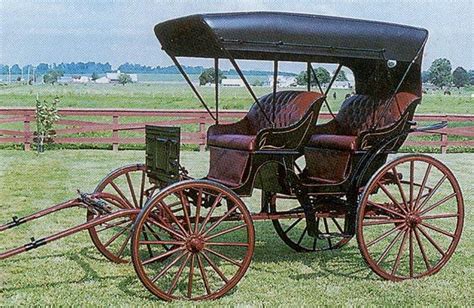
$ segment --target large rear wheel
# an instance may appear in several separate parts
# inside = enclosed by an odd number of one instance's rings
[[[464,212],[463,199],[459,185],[451,171],[441,162],[429,156],[421,155],[408,155],[396,159],[380,169],[372,178],[367,185],[361,199],[357,216],[357,238],[360,250],[365,260],[371,269],[380,276],[386,279],[396,281],[427,276],[437,273],[451,257],[460,239],[463,225]]]

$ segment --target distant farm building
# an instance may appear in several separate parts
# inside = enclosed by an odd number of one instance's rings
[[[95,83],[102,84],[106,84],[110,83],[110,79],[104,76],[105,77],[101,77],[95,80]]]
[[[222,79],[221,85],[225,87],[243,87],[245,86],[244,82],[240,79],[229,79],[225,78],[227,79]]]
[[[333,89],[352,89],[352,84],[348,81],[334,81],[333,85],[332,86]]]
[[[280,87],[293,87],[297,86],[297,84],[296,77],[292,76],[278,76],[277,81],[277,85]],[[268,76],[268,78],[267,83],[271,86],[273,86],[273,76]]]

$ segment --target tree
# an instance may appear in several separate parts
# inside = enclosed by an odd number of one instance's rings
[[[429,77],[429,72],[427,71],[422,71],[421,74],[422,83],[426,83],[429,82],[430,76]]]
[[[474,85],[474,70],[469,70],[469,83],[470,85]]]
[[[91,80],[94,81],[98,79],[99,77],[97,73],[95,72],[93,72],[91,76]]]
[[[59,77],[63,76],[63,74],[61,71],[57,70],[50,70],[46,72],[46,73],[43,77],[43,82],[53,84],[57,82]]]
[[[340,70],[340,71],[337,76],[336,79],[336,81],[348,81],[348,79],[344,70]],[[334,71],[333,73],[335,73]]]
[[[50,139],[54,134],[53,127],[55,123],[59,120],[59,116],[57,107],[59,100],[57,96],[51,103],[45,100],[42,102],[38,100],[36,102],[36,125],[37,123],[36,135],[37,149],[39,153],[44,152],[44,144],[45,140]]]
[[[120,84],[124,85],[128,83],[131,83],[132,81],[131,77],[129,76],[131,75],[125,74],[120,74],[118,80]]]
[[[203,71],[199,77],[199,83],[200,85],[204,85],[208,83],[215,83],[215,72],[214,68],[208,68]],[[219,71],[218,69],[218,83],[221,84],[223,79],[227,78],[220,69]]]
[[[469,84],[469,75],[467,71],[463,68],[462,67],[458,67],[453,71],[452,76],[453,82],[455,86],[459,89],[459,88]]]
[[[451,72],[452,68],[451,64],[449,60],[444,58],[439,58],[434,60],[429,69],[429,80],[435,85],[442,88],[442,87],[450,85],[452,78]]]
[[[328,83],[331,79],[330,73],[324,68],[323,67],[319,67],[315,69],[315,73],[318,80],[319,80],[320,84]],[[298,85],[306,85],[307,83],[307,72],[305,71],[301,71],[296,78],[296,81]],[[313,74],[311,74],[311,85],[314,86],[317,84],[313,76]]]

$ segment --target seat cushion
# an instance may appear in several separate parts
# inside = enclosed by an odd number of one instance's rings
[[[309,147],[314,147],[321,148],[338,150],[347,151],[356,151],[356,142],[357,136],[339,135],[320,134],[318,135],[313,135],[310,139],[307,145]]]
[[[232,149],[248,151],[255,151],[255,144],[256,136],[252,135],[228,134],[223,135],[212,135],[208,136],[207,144],[210,146]]]

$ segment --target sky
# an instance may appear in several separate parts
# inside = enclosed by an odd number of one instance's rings
[[[474,69],[474,0],[383,0],[379,1],[371,0],[287,0],[283,1],[258,0],[254,1],[246,0],[219,1],[203,0],[156,0],[152,1],[94,0],[35,0],[0,0],[0,63],[12,65],[16,63],[23,65],[43,62],[50,63],[89,61],[112,63],[113,68],[125,62],[154,66],[165,66],[173,64],[162,50],[153,32],[154,25],[165,20],[192,14],[201,13],[244,11],[282,11],[347,17],[392,22],[426,28],[431,33],[424,54],[424,69],[427,69],[434,59],[444,57],[450,59],[453,67],[462,66],[468,69]],[[242,68],[271,69],[272,63],[257,63],[243,63]],[[187,65],[198,65],[211,66],[211,62],[203,61],[199,59],[187,59],[183,63]],[[297,70],[292,64],[285,64],[280,68],[292,71]]]

